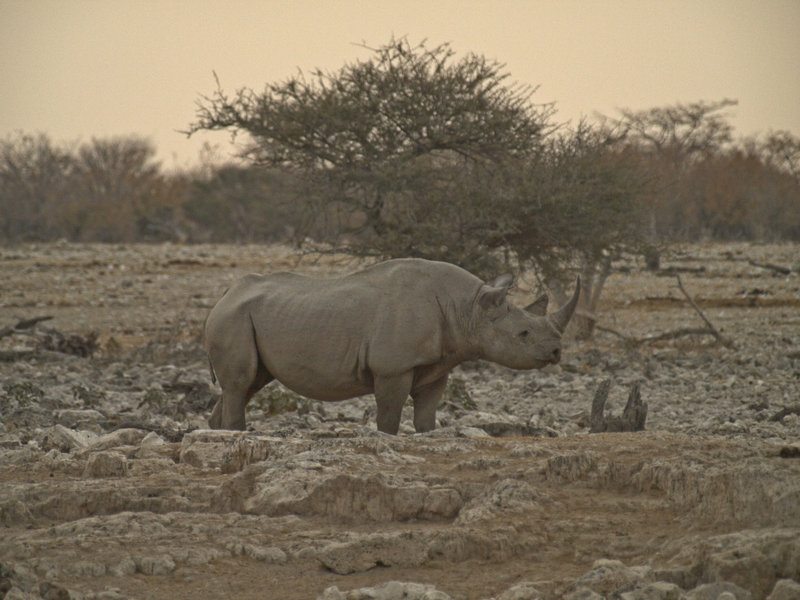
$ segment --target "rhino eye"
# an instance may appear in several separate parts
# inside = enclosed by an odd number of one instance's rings
[[[529,332],[528,330],[524,330],[518,334],[519,337],[525,339],[523,338],[527,338],[529,334]]]

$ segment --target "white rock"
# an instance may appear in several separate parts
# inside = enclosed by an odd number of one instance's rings
[[[219,469],[227,473],[231,473],[242,470],[247,465],[264,460],[269,456],[270,446],[269,437],[262,434],[246,432],[214,430],[197,430],[186,434],[182,440],[179,453],[180,462],[202,469]]]
[[[515,585],[501,593],[497,598],[497,600],[540,600],[542,597],[542,593],[531,583],[527,583],[523,582]]]
[[[144,430],[133,428],[123,428],[98,437],[86,449],[92,451],[105,450],[125,446],[134,446],[139,445],[148,432]]]
[[[86,448],[97,436],[93,432],[72,430],[60,424],[59,424],[44,430],[38,439],[39,446],[42,450],[47,451],[54,449],[67,453]]]
[[[174,571],[176,566],[172,558],[168,555],[162,555],[160,556],[148,556],[136,558],[135,561],[138,572],[147,575],[168,575]]]

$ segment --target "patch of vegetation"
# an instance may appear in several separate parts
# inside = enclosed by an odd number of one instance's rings
[[[266,414],[273,415],[288,412],[296,412],[299,414],[306,414],[310,412],[313,401],[291,391],[281,386],[275,385],[265,387],[254,396],[248,404],[246,408],[247,413],[257,408],[261,410]]]
[[[80,401],[84,407],[95,407],[106,398],[105,392],[101,389],[88,387],[81,384],[77,384],[72,387],[73,400]]]
[[[477,410],[477,405],[470,395],[467,389],[466,383],[463,379],[456,377],[450,377],[439,406],[441,408],[448,407],[452,409],[467,410]]]
[[[20,383],[14,382],[4,384],[5,396],[4,400],[15,402],[20,406],[26,406],[32,403],[36,403],[40,401],[44,398],[45,392],[38,386],[31,382],[22,382]]]
[[[145,394],[138,404],[137,408],[147,407],[151,411],[162,414],[169,414],[168,410],[170,398],[162,389],[151,387]]]

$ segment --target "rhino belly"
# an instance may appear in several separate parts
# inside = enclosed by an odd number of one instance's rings
[[[357,358],[343,349],[335,349],[328,346],[310,346],[303,344],[287,344],[279,348],[274,347],[259,349],[261,360],[273,376],[286,387],[297,393],[312,399],[324,401],[338,401],[370,393],[374,390],[372,376],[368,370],[359,368]]]
[[[340,401],[374,392],[372,386],[353,378],[332,377],[308,373],[301,375],[297,371],[276,369],[278,372],[274,374],[276,379],[286,387],[299,394],[312,399],[322,401]]]

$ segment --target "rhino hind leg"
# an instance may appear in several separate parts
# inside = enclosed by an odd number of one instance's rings
[[[412,391],[411,395],[414,401],[414,424],[416,432],[421,433],[433,430],[435,427],[436,411],[447,384],[449,373],[434,381]]]
[[[252,396],[265,385],[274,378],[262,363],[254,342],[252,344],[240,343],[229,348],[227,352],[209,352],[209,356],[218,381],[222,389],[222,397],[215,406],[209,419],[209,426],[214,429],[244,430],[246,426],[245,407]]]
[[[403,407],[409,395],[413,380],[413,371],[408,372],[397,376],[385,377],[374,376],[374,391],[377,407],[377,427],[379,431],[395,435],[398,433]]]

